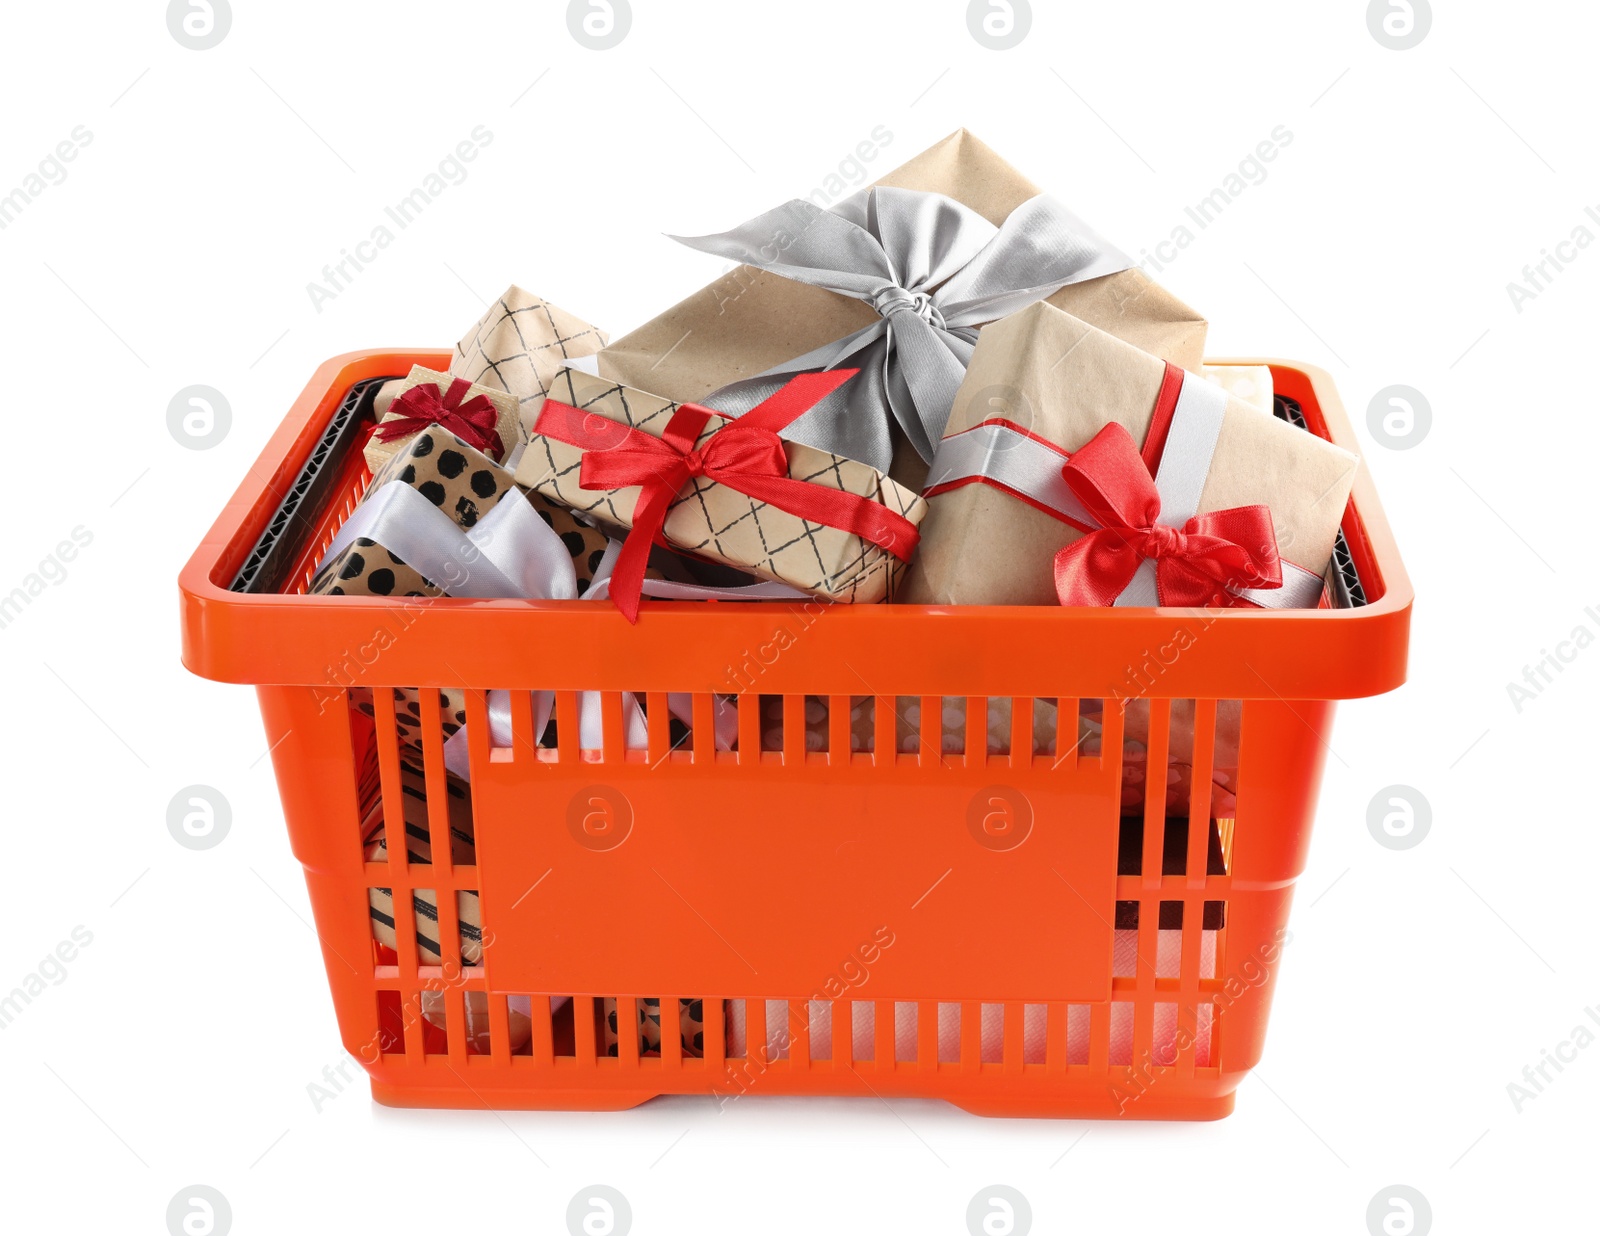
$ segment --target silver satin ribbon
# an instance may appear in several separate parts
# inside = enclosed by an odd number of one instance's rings
[[[927,488],[974,479],[991,479],[1066,519],[1091,529],[1099,526],[1078,500],[1062,474],[1065,454],[1004,423],[986,423],[943,439],[926,481]],[[1162,503],[1157,521],[1177,529],[1195,517],[1220,434],[1227,397],[1222,389],[1185,372],[1154,481]],[[1321,576],[1281,558],[1283,585],[1277,589],[1226,589],[1260,607],[1272,609],[1315,608],[1325,586]],[[1156,564],[1146,558],[1114,604],[1125,607],[1156,607],[1158,603]]]
[[[365,498],[337,533],[322,559],[325,564],[359,538],[371,539],[398,557],[451,596],[496,599],[576,599],[576,574],[559,537],[541,520],[527,502],[501,501],[471,529],[464,529],[409,484],[393,480]]]
[[[863,301],[879,313],[879,320],[848,336],[752,377],[726,385],[700,402],[731,415],[751,409],[798,373],[840,367],[860,368],[861,374],[798,418],[781,436],[888,470],[894,450],[892,426],[897,424],[924,460],[932,460],[977,339],[977,328],[1052,294],[1064,286],[1129,269],[1134,262],[1055,200],[1039,195],[1022,204],[997,228],[976,212],[942,194],[873,186],[825,210],[798,198],[718,235],[672,238],[692,247]]]
[[[452,596],[490,599],[604,599],[609,596],[609,578],[622,543],[611,539],[588,589],[579,597],[574,566],[564,542],[527,502],[506,497],[470,529],[464,529],[414,488],[396,480],[368,495],[335,536],[317,569],[362,537],[395,555]],[[733,589],[646,579],[645,595],[675,599],[762,600],[807,600],[810,594],[770,581]],[[581,692],[579,704],[580,746],[594,750],[604,746],[600,692]],[[488,708],[492,745],[506,747],[512,744],[509,691],[489,691]],[[633,694],[622,693],[625,747],[643,750],[649,738],[645,718]],[[731,750],[737,735],[737,709],[713,694],[714,735],[718,749]],[[460,730],[444,743],[445,766],[457,776],[471,780],[465,730]],[[554,692],[540,691],[533,694],[534,734],[542,733],[554,708]],[[693,724],[692,694],[668,693],[668,710],[687,724]]]

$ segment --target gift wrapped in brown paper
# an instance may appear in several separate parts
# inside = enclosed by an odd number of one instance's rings
[[[479,451],[492,461],[501,464],[527,437],[519,418],[517,400],[505,392],[478,385],[456,376],[414,366],[406,379],[400,383],[363,451],[370,471],[376,476],[402,445],[423,430],[437,424]]]
[[[1055,604],[1065,595],[1071,604],[1250,604],[1278,608],[1318,605],[1325,571],[1358,465],[1350,453],[1231,397],[1225,392],[1047,304],[1035,304],[984,330],[930,474],[922,544],[899,599],[938,604]],[[1111,468],[1118,483],[1140,484],[1141,514],[1124,519],[1106,510],[1114,486],[1090,474],[1092,464]],[[1086,586],[1085,564],[1110,570]],[[1250,528],[1241,541],[1224,535],[1233,524]]]
[[[404,758],[401,763],[401,807],[408,863],[430,865],[432,856],[425,776],[422,769]],[[469,785],[446,773],[445,789],[453,865],[471,865],[476,861]],[[419,963],[438,966],[441,961],[437,896],[433,890],[418,889],[412,895]],[[479,898],[476,890],[457,893],[459,963],[466,965],[480,965],[482,940]],[[375,940],[389,948],[396,948],[394,912],[390,888],[369,889],[369,911]],[[363,825],[364,856],[367,862],[387,862],[389,852],[381,800],[372,806]]]
[[[602,376],[735,414],[751,406],[796,372],[840,366],[861,368],[864,381],[832,397],[785,432],[784,437],[870,464],[919,489],[979,327],[1036,300],[1047,300],[1162,358],[1192,369],[1202,358],[1206,324],[1202,318],[1147,278],[1126,256],[965,131],[959,131],[827,212],[798,198],[724,234],[686,239],[685,244],[746,264],[604,349],[598,359]]]
[[[640,573],[649,547],[657,537],[676,548],[836,602],[867,603],[884,600],[893,592],[915,545],[924,504],[918,496],[866,464],[779,439],[776,430],[854,375],[848,370],[798,376],[757,407],[732,420],[693,404],[683,404],[568,368],[559,374],[537,418],[516,481],[600,524],[630,531],[612,577],[611,594],[630,621],[637,617]]]
[[[519,417],[525,429],[537,410],[555,373],[569,361],[597,353],[607,342],[607,333],[545,300],[513,285],[488,309],[456,345],[448,372],[476,385],[509,394],[516,400]],[[399,381],[384,384],[375,398],[374,408],[381,417],[403,387]]]

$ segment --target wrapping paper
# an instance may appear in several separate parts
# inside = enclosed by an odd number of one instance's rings
[[[808,521],[703,476],[694,478],[670,504],[662,530],[666,541],[675,548],[840,602],[872,603],[890,596],[906,565],[890,552],[856,534]],[[517,482],[601,525],[630,529],[641,492],[640,486],[605,490],[587,490],[579,484],[582,449],[535,432],[517,470]],[[658,437],[679,407],[678,403],[568,368],[555,378],[551,399]],[[798,444],[788,445],[788,476],[819,487],[854,494],[878,503],[915,524],[923,515],[922,499],[870,467]],[[715,419],[697,439],[697,449],[718,431]]]
[[[661,1002],[659,998],[640,998],[635,1001],[636,1029],[639,1039],[639,1053],[641,1057],[659,1057],[661,1053]],[[685,1058],[702,1058],[704,1053],[704,1024],[703,1001],[699,999],[681,999],[679,1003],[681,1055]],[[618,1000],[608,997],[602,1001],[602,1028],[600,1043],[602,1054],[612,1057],[619,1055]]]
[[[1110,423],[1124,427],[1136,445],[1145,441],[1168,371],[1161,361],[1042,302],[1021,311],[983,331],[947,428],[946,441],[997,417],[984,392],[1001,385],[1014,392],[1013,416],[1003,418],[1028,436],[1078,453]],[[899,599],[909,603],[1056,605],[1056,554],[1085,536],[1077,527],[993,484],[978,481],[942,491],[933,485],[921,545]],[[1213,512],[1261,504],[1269,508],[1282,558],[1321,576],[1326,569],[1359,461],[1347,451],[1226,396],[1219,434],[1198,498],[1198,512]],[[942,472],[937,461],[930,476],[937,482]]]
[[[499,451],[486,444],[483,453],[494,462],[502,462],[527,438],[519,420],[517,399],[502,391],[467,382],[465,391],[458,392],[459,402],[464,405],[481,398],[488,401],[494,412],[494,430],[500,440]],[[467,381],[449,373],[442,374],[421,366],[414,366],[407,378],[395,387],[386,403],[386,412],[378,418],[379,431],[386,425],[406,418],[393,408],[393,401],[420,386],[432,386],[443,398],[457,381]],[[376,476],[399,449],[416,434],[386,441],[376,431],[365,446],[364,453],[370,471]]]
[[[378,500],[387,485],[397,484],[413,488],[462,529],[473,529],[503,501],[526,502],[561,541],[571,559],[580,591],[588,589],[605,557],[610,539],[601,531],[575,518],[569,509],[517,490],[511,473],[437,425],[404,442],[371,480],[362,505]],[[434,597],[450,595],[451,579],[431,580],[372,538],[358,536],[341,548],[337,540],[307,589],[313,595]],[[403,744],[420,749],[423,741],[420,692],[413,688],[394,688],[397,733]],[[438,689],[445,738],[454,735],[465,723],[465,696],[458,688]],[[356,688],[351,692],[357,708],[367,716],[375,715],[368,688]],[[458,578],[470,582],[470,568],[463,568]]]
[[[913,754],[921,749],[922,698],[904,697],[896,699],[896,751]],[[876,749],[875,704],[873,697],[852,697],[850,735],[851,752],[870,753]],[[965,750],[966,697],[951,697],[941,700],[941,752],[954,754]],[[1007,754],[1010,749],[1012,701],[1008,696],[989,699],[987,722],[989,754]],[[1033,751],[1043,755],[1056,753],[1057,709],[1054,701],[1037,699],[1033,708]],[[823,697],[809,696],[805,699],[807,751],[828,750],[828,701]],[[781,750],[783,746],[783,699],[779,696],[763,696],[760,703],[762,749]]]
[[[365,495],[370,499],[387,485],[396,482],[413,488],[463,529],[472,527],[515,487],[511,473],[437,425],[404,442],[374,475]],[[323,559],[307,591],[312,595],[395,596],[446,596],[442,583],[428,580],[368,538],[360,538]],[[605,538],[596,534],[603,550]]]
[[[607,333],[514,284],[480,317],[456,345],[448,373],[478,385],[506,393],[516,399],[519,419],[526,430],[544,397],[551,378],[566,362],[596,353],[607,342]],[[384,384],[375,398],[374,408],[381,417],[401,388],[399,381]]]
[[[1271,369],[1264,365],[1205,365],[1198,371],[1206,380],[1219,386],[1232,397],[1270,415],[1274,413],[1274,387]]]
[[[1033,701],[1033,751],[1036,756],[1060,756],[1075,748],[1082,756],[1098,758],[1102,749],[1102,703],[1097,700],[1083,700],[1076,727],[1060,733],[1056,700],[1039,698]],[[1163,787],[1166,809],[1176,815],[1190,811],[1193,768],[1194,701],[1172,700],[1168,758]],[[1213,759],[1211,806],[1213,818],[1233,817],[1236,804],[1240,702],[1218,702]],[[1148,700],[1128,700],[1124,721],[1121,804],[1124,813],[1141,809],[1147,794],[1147,751],[1150,709]],[[941,698],[939,752],[950,756],[966,751],[967,697]],[[921,752],[922,698],[895,697],[895,742],[898,753],[913,754]],[[990,697],[987,702],[987,753],[993,756],[1010,754],[1013,702],[1010,697]],[[850,745],[853,753],[873,753],[876,745],[875,702],[872,697],[851,697]],[[820,753],[829,747],[829,700],[810,695],[805,698],[805,749]],[[783,697],[763,696],[759,704],[762,750],[783,750]]]
[[[761,373],[874,324],[880,315],[862,301],[744,265],[604,349],[598,357],[601,375],[678,400],[704,402],[714,390]],[[1049,296],[1049,302],[1181,366],[1198,368],[1204,351],[1205,320],[1134,268],[1065,287]],[[876,185],[947,195],[997,226],[1041,190],[963,129],[883,177]],[[927,467],[909,446],[897,454],[890,474],[918,489]]]
[[[407,760],[401,760],[401,800],[408,864],[431,864],[432,857],[425,776],[421,768]],[[446,774],[445,783],[453,865],[471,865],[476,861],[469,787],[458,779]],[[416,939],[419,964],[441,965],[436,894],[431,890],[413,890],[412,906],[416,923]],[[466,966],[481,963],[482,937],[479,899],[476,891],[462,891],[457,894],[460,963]],[[387,888],[369,889],[369,911],[375,940],[389,948],[396,948],[392,890]],[[374,803],[362,825],[364,856],[367,862],[386,862],[389,857],[381,801]]]

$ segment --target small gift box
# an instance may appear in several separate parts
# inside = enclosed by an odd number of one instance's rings
[[[433,862],[426,780],[423,769],[403,757],[400,766],[400,801],[408,863],[425,865]],[[444,783],[453,865],[471,865],[476,861],[470,786],[447,773]],[[437,894],[433,889],[417,889],[411,895],[419,961],[426,966],[441,964]],[[480,965],[482,953],[481,911],[477,891],[460,891],[456,896],[459,931],[459,961],[466,965]],[[375,887],[368,890],[369,912],[374,938],[383,946],[396,949],[395,920],[392,889]],[[362,826],[364,856],[367,862],[387,862],[389,853],[382,802],[373,804]]]
[[[483,550],[459,534],[477,529],[505,500],[513,503],[497,520],[502,525],[537,518],[558,536],[584,589],[603,557],[609,540],[603,532],[576,519],[569,509],[518,491],[512,474],[440,426],[431,426],[404,442],[373,479],[360,505],[335,536],[309,588],[312,595],[411,596],[527,595],[516,590],[518,565],[512,558],[521,543],[502,537],[499,548],[487,548],[496,540],[493,529],[482,530]]]
[[[1278,608],[1315,606],[1358,465],[1354,455],[1229,396],[1218,386],[1180,370],[1047,304],[1036,304],[984,330],[930,474],[922,545],[900,598],[909,602],[948,604],[1254,605]]]
[[[1032,184],[974,136],[960,130],[864,190],[826,209],[796,198],[721,235],[678,239],[743,265],[600,352],[599,373],[609,378],[732,413],[749,408],[798,371],[848,366],[862,370],[862,379],[795,424],[785,438],[865,462],[919,489],[980,327],[1041,298],[1181,366],[1198,367],[1203,355],[1205,320],[1145,276],[1128,256]]]
[[[526,431],[556,372],[571,361],[597,352],[607,343],[607,333],[557,306],[514,285],[492,304],[456,345],[448,372],[478,386],[509,394],[516,402],[520,421]],[[375,397],[375,409],[381,417],[402,388],[400,382],[390,382]]]
[[[563,575],[560,591],[572,597],[587,589],[604,559],[609,540],[604,533],[576,519],[569,510],[518,490],[510,473],[441,427],[433,425],[403,443],[374,477],[363,500],[330,544],[308,590],[313,595],[408,597],[544,595],[547,576]],[[419,691],[413,688],[394,688],[396,732],[403,743],[420,748],[424,740]],[[457,688],[439,689],[443,734],[448,740],[465,724],[465,694]],[[357,687],[357,707],[372,716],[369,692]]]
[[[777,431],[855,374],[850,369],[798,376],[752,410],[732,420],[699,405],[678,403],[571,369],[562,371],[537,416],[516,482],[603,524],[630,531],[617,562],[610,592],[630,620],[636,620],[644,561],[655,538],[672,547],[835,601],[860,603],[882,601],[892,593],[914,548],[924,505],[917,495],[865,464],[778,439]]]
[[[430,426],[400,444],[373,476],[362,502],[334,537],[309,585],[312,596],[443,597],[465,565],[428,556],[427,562],[406,561],[403,532],[409,528],[428,528],[440,516],[455,528],[473,528],[509,493],[518,493],[511,474],[442,426]],[[408,499],[397,490],[411,490]]]
[[[496,463],[504,462],[514,447],[525,440],[515,398],[502,391],[475,384],[459,377],[415,366],[395,391],[363,451],[369,467],[375,477],[403,444],[423,430],[437,424]]]

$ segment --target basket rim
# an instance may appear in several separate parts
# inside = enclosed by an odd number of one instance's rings
[[[436,348],[373,348],[337,355],[319,366],[179,575],[183,662],[193,673],[218,681],[266,685],[343,686],[448,686],[618,690],[669,689],[738,692],[722,669],[788,629],[803,652],[761,668],[762,693],[1118,696],[1126,669],[1197,628],[1207,636],[1204,655],[1179,658],[1144,695],[1178,698],[1340,699],[1383,693],[1404,682],[1413,590],[1368,468],[1359,468],[1343,527],[1376,587],[1362,608],[1300,611],[903,605],[849,606],[814,602],[725,603],[646,601],[637,627],[601,602],[363,598],[234,593],[227,587],[349,388],[364,379],[406,373],[414,364],[443,369],[452,354]],[[1207,365],[1268,365],[1281,392],[1297,397],[1322,435],[1360,457],[1361,451],[1330,374],[1314,365],[1278,357],[1208,358]],[[429,638],[388,639],[380,662],[347,683],[332,668],[392,629],[397,617]],[[593,656],[532,654],[586,646]],[[1242,661],[1254,674],[1218,681]],[[848,665],[851,659],[870,667],[871,681]],[[521,648],[530,655],[506,658],[505,648]]]

